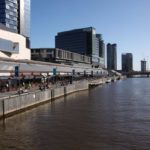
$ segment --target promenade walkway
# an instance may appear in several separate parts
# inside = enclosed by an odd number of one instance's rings
[[[6,86],[4,90],[0,92],[0,98],[1,98],[14,95],[18,95],[20,92],[23,93],[33,92],[37,90],[44,90],[49,88],[50,89],[54,89],[59,87],[64,86],[71,84],[73,84],[77,82],[79,82],[83,80],[85,80],[92,83],[92,82],[96,82],[99,78],[99,80],[101,79],[105,79],[105,77],[77,77],[79,78],[63,79],[65,80],[60,79],[60,80],[57,79],[56,81],[52,81],[43,83],[42,82],[38,83],[31,83],[30,88],[29,85],[26,89],[24,85],[23,87],[21,83],[20,89],[19,86],[15,88],[12,88],[10,87],[8,92]]]

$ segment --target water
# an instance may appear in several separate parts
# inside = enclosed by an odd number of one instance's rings
[[[90,89],[89,91],[84,91],[72,94],[54,101],[17,115],[8,118],[4,121],[0,121],[0,150],[149,150],[150,148],[150,78],[140,78],[138,79],[134,78],[116,82]]]

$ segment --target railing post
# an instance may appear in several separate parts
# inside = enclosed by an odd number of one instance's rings
[[[64,96],[68,95],[67,94],[67,88],[68,87],[64,86]]]

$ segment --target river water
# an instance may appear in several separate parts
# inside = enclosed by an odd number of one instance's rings
[[[149,150],[150,148],[150,78],[133,78],[96,87],[89,90],[76,93],[58,99],[50,103],[45,104],[35,108],[0,121],[0,150]]]

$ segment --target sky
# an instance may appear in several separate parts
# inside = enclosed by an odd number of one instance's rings
[[[58,32],[66,31],[68,30],[87,27],[91,26],[96,28],[96,33],[102,34],[105,44],[110,43],[117,43],[117,69],[121,69],[121,54],[129,52],[133,54],[133,70],[140,70],[140,61],[144,59],[144,58],[148,61],[147,65],[147,69],[150,70],[150,16],[150,0],[42,0],[31,0],[31,47],[34,48],[50,48],[55,47],[55,37]]]

